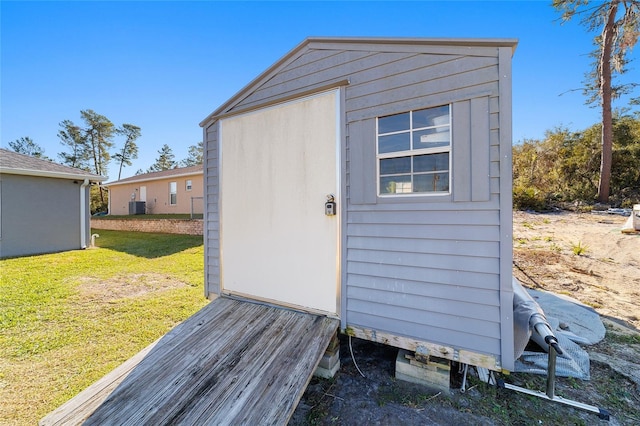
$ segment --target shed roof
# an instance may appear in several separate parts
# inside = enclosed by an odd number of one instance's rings
[[[176,168],[168,170],[147,173],[138,175],[112,182],[105,183],[105,186],[114,186],[138,182],[143,182],[169,178],[174,177],[190,176],[203,174],[203,164],[193,166],[180,168]]]
[[[297,46],[248,84],[222,105],[200,122],[200,126],[204,127],[231,109],[254,90],[258,86],[271,77],[284,65],[297,56],[311,45],[315,48],[335,48],[335,44],[367,45],[372,46],[376,45],[379,50],[383,51],[385,46],[396,46],[403,45],[414,49],[418,52],[426,46],[479,48],[504,47],[511,47],[512,55],[516,48],[518,40],[514,38],[417,38],[395,37],[308,37]]]
[[[8,150],[0,149],[0,173],[11,174],[67,179],[88,179],[93,182],[101,182],[107,179],[105,177],[77,168],[70,167],[50,161],[18,153]]]

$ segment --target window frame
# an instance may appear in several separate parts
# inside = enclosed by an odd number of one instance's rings
[[[453,139],[452,112],[452,103],[423,108],[413,109],[392,114],[376,117],[376,185],[378,197],[387,198],[426,196],[432,197],[436,196],[451,195],[452,191],[452,143]],[[448,191],[442,191],[381,193],[381,160],[388,159],[409,157],[411,160],[411,169],[408,174],[411,178],[412,188],[414,184],[415,175],[430,174],[422,172],[413,172],[414,158],[423,155],[437,154],[441,153],[448,153],[448,168],[446,172],[448,175]],[[414,149],[413,144],[414,132],[419,132],[431,129],[443,128],[448,126],[449,132],[449,138],[448,145],[429,148],[422,148]],[[448,107],[448,123],[443,125],[437,125],[415,128],[413,128],[414,112],[432,109],[440,108],[443,107]],[[409,137],[410,145],[408,150],[386,152],[380,154],[380,136],[409,133]],[[385,133],[379,133],[379,119],[409,113],[409,128]],[[445,171],[439,171],[435,173],[442,173]]]
[[[169,184],[169,206],[176,206],[177,204],[177,181],[170,181]]]
[[[192,181],[191,179],[187,179],[186,181],[185,179],[185,187],[186,191],[192,191]]]

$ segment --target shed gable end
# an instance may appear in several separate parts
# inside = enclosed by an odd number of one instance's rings
[[[342,213],[342,278],[341,313],[342,325],[451,346],[457,350],[486,354],[496,362],[488,368],[510,368],[514,361],[509,358],[512,339],[510,332],[510,259],[504,248],[510,244],[510,199],[504,190],[511,185],[506,151],[510,151],[510,67],[504,65],[513,51],[514,41],[491,44],[485,41],[466,45],[461,43],[357,42],[311,40],[304,43],[255,80],[208,118],[204,127],[207,155],[205,174],[207,205],[207,284],[209,292],[219,292],[219,274],[223,267],[220,254],[218,204],[219,118],[259,109],[339,86],[342,124]],[[444,105],[451,107],[451,189],[449,193],[428,195],[415,194],[381,197],[378,193],[376,120],[380,117]]]
[[[384,46],[374,45],[325,45],[317,43],[310,43],[275,69],[249,87],[236,100],[219,114],[226,114],[248,110],[272,103],[279,102],[282,98],[300,96],[325,87],[342,83],[345,79],[349,80],[348,101],[354,102],[353,106],[347,105],[347,110],[361,109],[381,104],[379,100],[371,95],[387,96],[391,95],[396,100],[412,99],[401,88],[414,92],[414,96],[422,92],[433,94],[454,88],[454,85],[446,87],[448,79],[454,75],[459,80],[469,73],[477,74],[479,69],[486,69],[486,73],[493,75],[497,72],[497,49],[481,49],[483,53],[465,48],[448,48],[428,49],[416,47],[403,48],[393,45]],[[421,89],[415,87],[416,83],[427,86]]]

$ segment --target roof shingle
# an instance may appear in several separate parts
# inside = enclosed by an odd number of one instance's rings
[[[107,183],[104,185],[110,186],[128,183],[161,179],[176,176],[182,176],[199,174],[203,172],[203,164],[193,166],[178,168],[155,172],[146,173]]]
[[[50,161],[18,153],[0,148],[0,172],[4,173],[55,177],[62,178],[87,178],[93,181],[104,181],[105,177],[80,169],[66,166]]]

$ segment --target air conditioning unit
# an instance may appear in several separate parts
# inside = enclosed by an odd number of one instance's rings
[[[129,204],[129,215],[134,215],[145,214],[145,207],[146,203],[143,201],[130,201]]]

